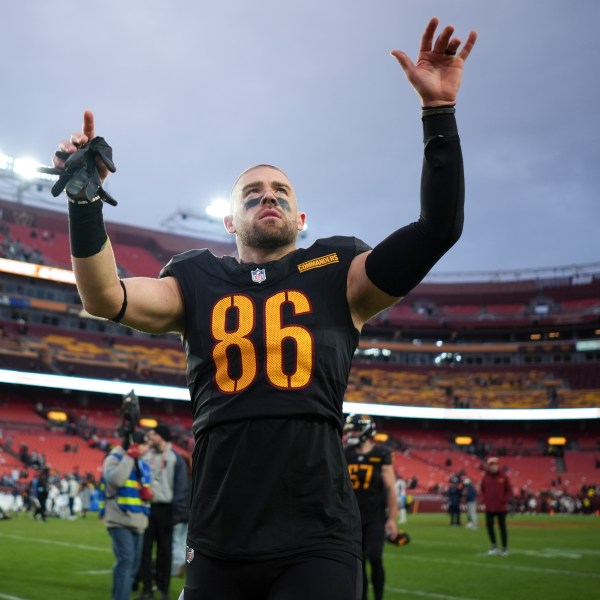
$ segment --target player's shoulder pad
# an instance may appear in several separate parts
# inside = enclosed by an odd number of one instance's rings
[[[379,456],[384,457],[391,456],[392,452],[391,448],[385,445],[376,445],[375,448],[377,449],[376,451]]]
[[[174,276],[174,269],[175,265],[179,266],[183,263],[194,259],[201,256],[206,253],[210,253],[209,249],[194,249],[179,254],[172,257],[168,263],[162,268],[159,274],[159,278],[170,276]]]
[[[357,255],[371,249],[371,247],[363,241],[358,238],[351,236],[342,236],[339,235],[326,238],[320,238],[315,241],[314,246],[320,246],[328,249],[353,250]]]

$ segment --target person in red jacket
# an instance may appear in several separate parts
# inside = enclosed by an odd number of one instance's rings
[[[500,471],[498,457],[489,457],[487,460],[487,469],[480,486],[481,490],[481,498],[485,506],[486,522],[487,531],[492,545],[487,555],[498,555],[498,549],[494,525],[494,521],[497,520],[500,534],[502,549],[500,553],[503,556],[508,556],[506,518],[508,511],[508,504],[513,494],[511,484],[507,475]]]

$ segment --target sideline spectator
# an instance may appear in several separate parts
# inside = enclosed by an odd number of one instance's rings
[[[477,490],[471,479],[466,476],[463,480],[463,487],[465,500],[467,508],[467,514],[468,522],[466,527],[472,529],[478,529],[477,510]]]
[[[168,600],[172,562],[172,541],[174,521],[174,515],[178,513],[187,496],[187,488],[183,491],[177,465],[181,463],[171,444],[171,430],[166,424],[159,424],[146,435],[151,445],[143,457],[151,468],[153,498],[151,502],[148,527],[145,532],[140,570],[138,577],[142,582],[143,590],[140,600],[154,600],[153,590],[154,578],[160,595],[160,600]],[[156,542],[156,556],[154,566],[152,561],[153,547]]]
[[[407,515],[408,499],[406,491],[407,489],[407,481],[401,476],[396,475],[396,495],[398,504],[399,512],[399,523],[404,525],[407,521]]]
[[[67,479],[68,501],[69,519],[73,520],[76,518],[75,511],[75,500],[79,493],[80,489],[80,485],[76,478],[75,474],[69,474]]]
[[[488,555],[498,555],[498,549],[494,524],[497,519],[500,535],[502,548],[500,554],[505,557],[508,556],[507,544],[508,540],[507,534],[506,519],[509,508],[509,502],[513,494],[511,484],[507,475],[500,470],[498,457],[489,457],[487,460],[487,470],[481,482],[481,489],[482,501],[485,505],[486,517],[486,526],[491,545]]]
[[[48,479],[49,473],[47,469],[43,469],[40,473],[35,484],[35,494],[38,502],[35,507],[34,519],[40,518],[42,522],[46,522],[47,517],[46,508],[49,491],[49,483]]]
[[[459,478],[456,476],[452,476],[449,483],[449,487],[447,491],[448,505],[448,513],[450,517],[450,526],[460,527],[461,523],[460,506],[462,491]]]

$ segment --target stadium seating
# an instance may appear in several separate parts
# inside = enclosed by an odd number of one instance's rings
[[[579,489],[585,485],[596,485],[600,479],[600,447],[597,447],[599,452],[588,452],[566,451],[564,458],[566,469],[561,477],[568,489]]]
[[[47,431],[39,433],[26,433],[22,431],[13,432],[14,447],[19,447],[24,443],[30,451],[45,455],[45,462],[48,467],[62,473],[71,473],[78,470],[80,474],[92,473],[97,480],[101,471],[101,467],[105,452],[98,448],[90,448],[82,440],[69,435]]]
[[[376,348],[387,353],[356,355],[345,401],[448,408],[507,408],[600,407],[600,351],[577,349],[578,340],[600,340],[600,268],[589,276],[545,274],[506,281],[492,275],[487,281],[424,282],[400,302],[366,323],[360,349]],[[73,286],[13,275],[3,278],[0,290],[0,369],[66,374],[90,377],[186,386],[185,359],[180,341],[173,336],[147,336],[82,316]],[[456,422],[437,427],[417,419],[409,425],[386,422],[382,428],[389,431],[397,448],[394,466],[407,477],[417,477],[419,491],[443,487],[454,472],[463,471],[478,480],[481,450],[501,452],[515,486],[547,487],[559,479],[569,487],[600,479],[594,456],[600,451],[600,432],[594,422],[566,429],[575,442],[566,452],[563,466],[554,456],[545,456],[545,438],[555,430],[548,424],[527,429],[518,424],[504,423],[500,430],[483,424],[478,431]],[[119,399],[37,390],[6,393],[1,402],[0,427],[33,445],[42,435],[52,460],[63,469],[73,469],[75,457],[85,469],[90,431],[111,444],[119,423]],[[15,258],[70,268],[67,221],[63,213],[1,201],[0,242],[14,241],[30,258],[20,254]],[[145,231],[132,226],[107,223],[118,263],[126,275],[154,277],[171,256],[194,247],[208,246],[216,254],[234,254],[233,244],[208,242],[162,231]],[[188,403],[143,401],[142,414],[171,424],[185,449],[193,445]],[[35,406],[39,402],[67,411],[72,422],[83,428],[68,435],[63,431],[52,431]],[[453,443],[453,436],[462,430],[477,438],[473,448],[464,452]],[[80,441],[78,455],[60,450],[74,434]],[[461,362],[443,359],[442,352],[461,356]],[[14,457],[3,452],[1,459],[14,466]],[[92,449],[92,457],[103,453]]]

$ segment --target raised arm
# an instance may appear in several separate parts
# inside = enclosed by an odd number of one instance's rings
[[[395,50],[391,53],[398,61],[421,100],[425,147],[421,185],[421,212],[417,221],[396,231],[370,251],[355,258],[349,271],[347,295],[355,326],[360,329],[367,320],[405,295],[422,280],[433,266],[458,239],[462,231],[464,196],[464,180],[461,149],[454,114],[454,107],[461,81],[464,64],[476,41],[476,34],[473,30],[460,50],[462,40],[453,36],[454,27],[446,26],[434,42],[438,19],[434,17],[428,24],[423,35],[416,64],[402,51]]]
[[[102,200],[97,196],[90,200],[82,194],[73,197],[69,196],[69,225],[72,260],[77,286],[84,308],[92,315],[117,321],[137,329],[151,333],[162,333],[183,330],[183,304],[178,284],[173,276],[160,279],[144,278],[130,278],[119,280],[114,254],[104,225]],[[53,160],[56,169],[64,169],[66,160],[95,137],[93,113],[89,110],[84,113],[83,131],[73,133],[69,139],[60,142],[58,151]],[[107,166],[97,157],[96,166],[101,181],[105,181],[109,171]]]

